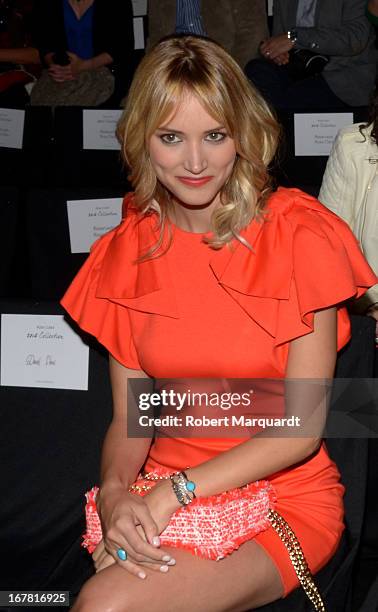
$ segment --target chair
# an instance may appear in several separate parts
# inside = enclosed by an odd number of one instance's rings
[[[7,562],[2,564],[0,590],[68,590],[74,595],[93,571],[93,564],[86,550],[80,547],[81,537],[84,531],[84,492],[98,481],[101,444],[111,418],[111,395],[106,354],[89,339],[90,346],[88,391],[30,388],[0,387],[0,410],[2,425],[0,429],[0,455],[2,494],[0,509],[0,539],[2,553]],[[29,301],[8,301],[0,300],[0,312],[12,314],[62,314],[62,309],[53,302],[37,303]]]
[[[34,187],[46,187],[53,184],[54,158],[54,153],[53,110],[49,107],[37,107],[31,106],[26,108],[25,115],[25,119],[23,149],[23,171],[19,170],[18,180],[26,190]]]
[[[22,244],[22,238],[19,234],[18,229],[20,192],[18,188],[14,186],[0,186],[0,215],[2,234],[0,244],[0,258],[1,262],[0,271],[0,296],[5,296],[10,294],[13,290],[15,279],[16,256],[17,250]]]
[[[28,268],[31,286],[30,297],[40,299],[59,300],[63,295],[75,275],[87,257],[88,253],[71,253],[67,208],[67,200],[122,197],[125,192],[120,188],[94,188],[74,188],[34,189],[29,190],[26,200],[25,222],[26,226],[26,240],[28,252]]]
[[[95,187],[120,188],[127,191],[127,178],[121,161],[120,150],[83,150],[83,109],[79,107],[57,107],[55,111],[55,158],[54,181],[56,186],[63,187],[84,187],[88,185]]]
[[[278,119],[282,126],[284,136],[282,144],[273,165],[273,172],[280,184],[287,186],[293,186],[298,187],[311,194],[317,196],[319,191],[328,158],[328,156],[295,156],[295,149],[294,115],[297,114],[312,112],[308,109],[298,109],[298,113],[281,111],[277,113]],[[365,107],[348,109],[344,112],[352,112],[354,118],[352,122],[365,122],[367,119],[367,110]],[[315,111],[315,114],[323,114],[323,112]]]

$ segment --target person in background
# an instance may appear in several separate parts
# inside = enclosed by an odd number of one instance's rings
[[[99,99],[108,93],[117,104],[125,94],[134,72],[133,59],[134,44],[133,27],[133,13],[131,0],[35,0],[36,38],[41,59],[47,70],[40,88],[33,104],[44,103],[44,98],[48,100],[50,94],[58,99],[62,95],[61,103],[91,105],[91,94]],[[52,83],[65,85],[65,87],[54,87]]]
[[[258,56],[258,49],[261,41],[268,36],[268,27],[265,0],[255,0],[251,2],[247,0],[219,0],[215,3],[211,0],[148,0],[148,12],[149,34],[147,45],[148,50],[162,38],[173,33],[207,35],[221,44],[243,68],[250,59]]]
[[[357,238],[368,262],[376,273],[378,272],[378,125],[378,85],[374,93],[370,109],[370,116],[368,124],[355,124],[344,128],[339,131],[328,160],[319,196],[321,202],[347,222]],[[368,290],[364,296],[354,302],[354,308],[357,313],[370,315],[377,321],[376,334],[378,338],[378,283]]]
[[[263,59],[251,61],[246,68],[246,74],[272,104],[278,109],[307,108],[315,109],[328,108],[344,108],[350,106],[364,106],[368,104],[370,91],[373,89],[376,71],[375,37],[373,28],[366,16],[366,0],[274,0],[273,35],[262,43],[260,49]]]
[[[40,60],[38,51],[33,43],[32,9],[33,5],[31,0],[18,0],[8,1],[0,0],[0,105],[23,108],[29,101],[29,91],[26,86],[32,83],[40,74]]]

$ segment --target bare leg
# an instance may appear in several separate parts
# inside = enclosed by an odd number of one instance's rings
[[[255,608],[276,600],[283,596],[283,587],[279,573],[269,556],[256,542],[250,541],[242,545],[238,551],[218,562],[206,560],[180,549],[164,548],[170,553],[174,552],[177,564],[171,567],[167,575],[146,570],[147,578],[142,580],[129,574],[116,564],[106,568],[93,576],[85,583],[71,612],[140,612],[146,610],[150,612],[220,612],[240,612]]]

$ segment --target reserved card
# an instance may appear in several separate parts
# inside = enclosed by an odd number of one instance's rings
[[[120,150],[120,144],[116,137],[115,132],[118,121],[122,113],[122,110],[107,110],[83,109],[83,149],[100,150]]]
[[[112,198],[110,199],[95,199],[67,201],[67,207],[71,248],[71,253],[84,253],[89,252],[91,245],[100,237],[121,223],[122,207],[122,198]]]
[[[0,108],[0,147],[18,149],[22,149],[23,143],[24,124],[25,118],[25,111],[23,110]]]
[[[39,315],[3,314],[1,318],[1,386],[30,387],[81,390],[88,390],[89,347],[83,343],[79,335],[75,333],[61,315]]]
[[[353,123],[354,118],[352,113],[294,113],[294,120],[295,144],[295,156],[327,156],[330,154],[334,140],[339,130],[344,127]]]

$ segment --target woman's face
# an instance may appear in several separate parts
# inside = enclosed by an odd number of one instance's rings
[[[236,155],[234,140],[228,136],[225,128],[206,111],[195,96],[188,94],[183,100],[168,120],[155,131],[150,140],[150,159],[158,179],[173,195],[176,201],[190,207],[203,207],[210,204],[219,205],[219,193],[232,171]]]

